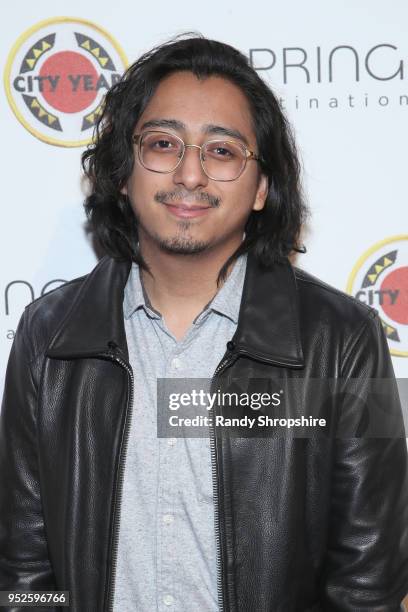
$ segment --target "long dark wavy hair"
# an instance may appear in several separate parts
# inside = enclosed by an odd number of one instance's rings
[[[89,228],[104,251],[114,258],[134,261],[146,269],[138,247],[138,226],[128,198],[120,192],[131,175],[134,163],[134,152],[132,137],[134,127],[162,79],[173,72],[190,71],[200,79],[213,75],[224,77],[240,88],[248,99],[261,162],[261,169],[268,179],[269,189],[264,209],[250,213],[245,229],[245,239],[221,269],[219,279],[224,277],[230,263],[240,255],[251,250],[261,265],[267,266],[295,252],[305,252],[299,243],[301,227],[307,216],[307,208],[304,201],[300,181],[300,165],[292,132],[275,95],[249,64],[248,59],[236,49],[226,44],[194,34],[185,34],[155,48],[140,57],[107,93],[102,114],[96,126],[94,142],[82,155],[82,166],[92,188],[85,202]]]

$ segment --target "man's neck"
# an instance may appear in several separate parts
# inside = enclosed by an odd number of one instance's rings
[[[148,265],[151,273],[141,270],[142,280],[150,301],[154,309],[160,312],[164,319],[168,328],[178,340],[182,338],[194,320],[203,309],[213,298],[220,288],[217,284],[218,275],[222,267],[235,250],[220,249],[193,255],[179,255],[171,254],[141,245],[142,256]],[[231,265],[227,273],[227,277],[232,269]]]

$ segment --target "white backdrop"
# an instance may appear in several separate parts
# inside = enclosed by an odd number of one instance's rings
[[[113,3],[71,0],[68,15],[92,24],[79,23],[77,30],[107,48],[98,26],[115,39],[130,62],[147,49],[180,32],[195,30],[238,47],[252,58],[254,65],[282,99],[295,130],[304,166],[305,187],[312,212],[311,226],[306,237],[308,253],[299,259],[298,264],[339,289],[346,290],[377,307],[386,326],[396,372],[399,377],[408,377],[408,234],[406,193],[408,124],[408,6],[405,0],[395,0],[388,4],[378,0],[297,1],[244,3],[208,0],[199,4],[187,1],[139,3],[117,0]],[[54,48],[35,60],[39,73],[45,59],[64,51],[65,40],[58,19],[67,14],[68,3],[46,0],[30,3],[14,0],[2,20],[1,55],[5,86],[1,92],[2,184],[0,342],[0,383],[16,326],[25,304],[38,296],[49,282],[48,290],[58,285],[57,279],[68,280],[88,272],[97,261],[84,233],[79,161],[83,146],[57,146],[46,141],[53,128],[45,128],[37,107],[30,111],[22,95],[30,90],[27,74],[16,81],[29,42],[36,43],[44,33],[36,29],[29,40],[23,34],[42,20],[58,20],[47,26],[58,33]],[[64,124],[75,117],[53,107],[52,97],[37,91],[37,99],[45,112],[59,119],[64,128],[56,135],[75,141],[84,140],[74,124]],[[105,73],[97,50],[92,56],[88,47],[86,60],[98,74]],[[108,50],[118,70],[123,57],[112,45]],[[43,140],[31,133],[43,131]],[[23,124],[14,114],[23,115]]]

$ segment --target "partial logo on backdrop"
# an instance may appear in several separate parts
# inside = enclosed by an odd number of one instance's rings
[[[347,284],[347,292],[363,302],[377,309],[389,344],[391,355],[408,357],[408,234],[389,238],[377,243],[362,255],[354,267]]]
[[[8,100],[15,115],[28,131],[41,140],[50,144],[68,147],[83,146],[91,141],[94,126],[102,111],[103,98],[108,89],[119,80],[127,65],[127,60],[121,48],[108,32],[88,21],[76,18],[56,17],[36,24],[20,36],[9,54],[5,72],[5,87]]]
[[[383,39],[376,41],[372,39],[368,45],[361,44],[361,39],[356,45],[351,41],[327,41],[323,44],[279,46],[272,48],[268,46],[249,49],[249,59],[252,66],[263,76],[279,87],[276,92],[281,105],[284,109],[289,108],[293,111],[309,111],[313,112],[327,111],[330,115],[338,112],[381,111],[408,108],[406,57],[405,42],[401,39],[387,41]]]
[[[31,283],[26,280],[20,279],[10,281],[5,287],[4,292],[4,300],[2,310],[4,306],[4,314],[12,319],[12,322],[8,324],[5,335],[8,340],[13,341],[15,334],[15,329],[11,328],[13,321],[17,323],[19,317],[27,304],[66,283],[68,280],[60,279],[54,279],[47,281],[39,290],[39,294]]]

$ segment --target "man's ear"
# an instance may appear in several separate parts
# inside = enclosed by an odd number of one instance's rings
[[[254,204],[253,206],[253,210],[259,211],[264,208],[269,188],[267,176],[265,174],[261,174],[260,177]]]
[[[125,185],[120,189],[120,193],[123,195],[127,196],[128,194],[127,186]]]

